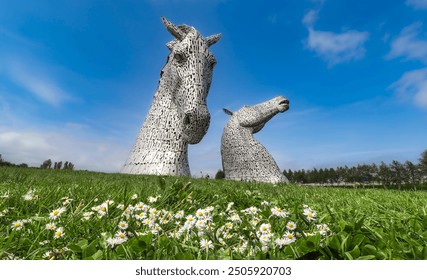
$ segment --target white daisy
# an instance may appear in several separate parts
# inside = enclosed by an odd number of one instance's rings
[[[296,223],[291,221],[290,221],[286,224],[286,228],[289,230],[295,230],[296,228]]]
[[[60,228],[57,228],[54,234],[54,238],[57,239],[62,237],[66,234],[63,232],[63,227],[58,227]]]
[[[128,223],[124,221],[120,221],[118,225],[119,228],[123,230],[127,229],[128,227]]]
[[[183,210],[179,210],[174,216],[176,219],[180,219],[180,218],[184,217],[184,211]]]
[[[206,239],[202,239],[200,242],[200,247],[203,249],[210,250],[208,249],[212,249],[214,248],[214,244],[213,246],[212,241]]]
[[[275,207],[271,208],[271,211],[272,215],[280,217],[288,217],[289,213],[278,207]]]
[[[271,225],[267,223],[262,223],[259,229],[259,231],[263,234],[270,233],[271,227]]]
[[[48,230],[55,230],[56,228],[56,227],[55,223],[50,223],[46,224],[45,228]]]
[[[287,241],[287,244],[289,244],[295,241],[296,239],[295,234],[293,232],[287,231],[286,233],[285,231],[284,238],[286,243]]]
[[[304,209],[303,214],[306,216],[307,220],[312,221],[316,220],[315,218],[317,214],[317,212],[308,207]]]
[[[22,229],[24,225],[24,222],[21,220],[16,220],[18,221],[14,221],[12,224],[11,228],[16,231],[18,231]]]
[[[49,215],[50,218],[52,219],[56,219],[60,217],[63,212],[65,212],[66,209],[63,207],[56,209],[52,211]]]
[[[204,217],[205,211],[204,209],[198,209],[196,212],[196,217],[199,219]]]

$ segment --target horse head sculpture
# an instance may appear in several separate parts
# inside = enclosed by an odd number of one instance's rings
[[[214,44],[221,38],[220,34],[213,35],[205,38],[193,27],[185,25],[175,25],[166,19],[162,17],[163,24],[174,39],[166,45],[170,51],[165,65],[161,71],[159,84],[153,102],[128,159],[121,171],[125,173],[167,175],[190,176],[190,171],[188,163],[188,144],[196,144],[200,142],[208,130],[210,122],[210,116],[206,101],[212,79],[213,69],[216,63],[215,57],[208,48]]]
[[[226,109],[223,110],[231,117],[224,129],[221,142],[221,150],[223,170],[227,179],[250,181],[269,182],[273,183],[288,182],[287,178],[283,175],[273,158],[259,141],[253,138],[253,135],[261,130],[269,120],[279,113],[283,113],[289,109],[289,101],[281,95],[270,100],[254,106],[245,106],[234,113]]]

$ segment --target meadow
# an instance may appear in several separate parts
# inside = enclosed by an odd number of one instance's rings
[[[427,192],[423,191],[372,189],[351,189],[235,182],[222,180],[113,174],[80,171],[1,167],[0,172],[0,259],[189,259],[427,259]]]

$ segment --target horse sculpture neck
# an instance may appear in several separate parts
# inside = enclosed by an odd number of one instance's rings
[[[166,45],[171,51],[166,64],[161,72],[161,77],[151,107],[137,138],[129,157],[122,170],[123,173],[187,176],[191,176],[188,160],[188,144],[195,144],[201,141],[209,126],[210,117],[206,103],[206,99],[211,83],[213,68],[216,62],[208,47],[219,40],[220,35],[215,35],[204,38],[192,27],[184,25],[176,26],[163,18],[163,22],[167,29],[176,39]]]

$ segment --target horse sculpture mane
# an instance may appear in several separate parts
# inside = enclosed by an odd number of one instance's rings
[[[283,175],[273,158],[261,143],[254,138],[253,134],[258,132],[263,128],[266,123],[278,113],[283,113],[289,109],[289,101],[281,95],[270,100],[251,107],[245,106],[234,113],[226,109],[223,110],[231,116],[224,129],[221,142],[221,150],[223,170],[226,179],[245,181],[253,181],[275,183],[283,182],[287,183],[288,179]]]
[[[220,39],[220,34],[213,35],[205,38],[193,27],[185,25],[176,26],[162,17],[163,24],[175,39],[166,45],[170,51],[166,64],[161,71],[159,84],[157,89],[149,112],[141,128],[127,161],[121,173],[187,176],[191,176],[188,161],[188,144],[198,144],[207,132],[210,122],[210,115],[206,104],[206,100],[211,83],[214,66],[217,62],[208,48]]]

